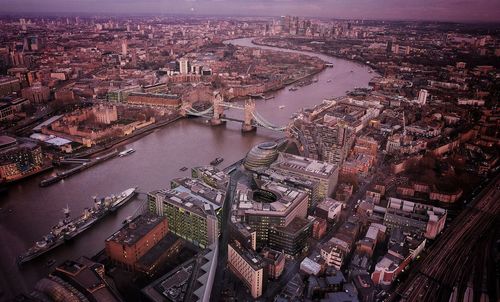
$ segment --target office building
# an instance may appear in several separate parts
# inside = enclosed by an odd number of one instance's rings
[[[216,188],[223,190],[226,190],[227,186],[229,183],[229,175],[213,166],[209,164],[209,166],[196,167],[192,169],[192,177],[197,178],[201,180],[210,186]]]
[[[320,199],[331,196],[337,184],[339,171],[338,166],[329,163],[311,159],[305,157],[284,153],[280,153],[275,163],[271,165],[271,168],[282,173],[286,173],[314,181],[318,182],[318,198]]]
[[[339,271],[342,266],[344,259],[349,253],[351,249],[348,243],[338,238],[333,237],[326,243],[321,247],[321,256],[325,262],[327,266],[332,266]]]
[[[374,302],[375,300],[375,295],[376,291],[375,286],[369,274],[365,272],[366,273],[360,273],[353,276],[352,280],[358,292],[358,297],[360,302]]]
[[[123,57],[126,57],[128,53],[128,44],[127,40],[122,40],[121,45],[121,53]]]
[[[22,89],[21,92],[22,97],[27,99],[31,101],[33,104],[40,103],[44,103],[50,100],[50,91],[49,87],[43,86],[39,84],[37,84],[33,85],[33,86]]]
[[[244,165],[246,169],[251,170],[257,170],[263,168],[269,167],[278,157],[277,144],[274,142],[263,142],[253,147],[247,154],[245,158]]]
[[[271,181],[279,183],[285,186],[293,188],[307,193],[309,199],[308,206],[309,212],[313,212],[319,200],[319,182],[282,171],[278,171],[270,168],[268,169],[263,169],[255,170],[253,174],[255,179],[266,182],[267,181]]]
[[[339,220],[343,204],[338,201],[335,200],[330,198],[326,198],[320,202],[317,206],[315,210],[315,215],[320,218],[324,219],[330,222],[338,222]]]
[[[179,61],[179,68],[180,74],[184,75],[188,74],[190,69],[189,66],[189,60],[186,58],[181,58]]]
[[[242,247],[237,241],[233,241],[228,244],[228,261],[229,269],[249,288],[251,296],[254,298],[259,298],[263,292],[267,278],[264,259],[252,250]]]
[[[312,226],[312,221],[300,217],[296,217],[287,225],[282,227],[274,225],[269,227],[269,239],[268,244],[270,248],[280,251],[282,251],[286,254],[292,257],[296,257],[301,255],[307,246],[307,239],[311,236]]]
[[[6,96],[12,94],[12,93],[20,91],[21,87],[20,81],[19,79],[15,77],[5,76],[0,76],[0,96]]]
[[[177,301],[209,302],[212,294],[212,288],[215,280],[215,272],[217,267],[218,249],[218,245],[214,244],[209,247],[165,274],[146,286],[142,290],[143,295],[147,298],[145,301],[158,302]]]
[[[269,279],[278,279],[284,271],[285,263],[285,257],[284,253],[271,249],[265,246],[260,253],[260,255],[266,264],[267,275]]]
[[[159,217],[155,215],[148,214],[137,217],[105,240],[105,252],[111,261],[131,271],[135,271],[135,266],[139,259],[151,249],[157,243],[167,235],[168,231],[168,223],[164,217]]]
[[[148,200],[149,210],[157,215],[166,216],[169,223],[169,228],[173,233],[198,246],[204,248],[214,243],[218,240],[219,230],[219,214],[221,210],[225,192],[211,187],[196,179],[186,179],[176,179],[172,181],[172,189],[166,190],[153,191],[148,194]]]
[[[14,118],[14,111],[11,105],[12,104],[1,102],[0,103],[0,122],[3,121],[10,120]]]
[[[327,220],[318,217],[314,217],[314,219],[312,227],[312,237],[319,240],[319,239],[323,238],[323,237],[326,233],[328,226]]]
[[[428,91],[424,89],[421,89],[419,92],[418,97],[418,101],[417,99],[418,104],[423,105],[425,105],[427,101],[428,95]]]
[[[416,232],[422,234],[429,239],[434,239],[444,228],[447,216],[447,211],[441,208],[413,202],[391,197],[388,202],[387,208],[384,217],[384,224],[390,229],[397,228],[401,228],[405,231],[412,233]]]
[[[237,210],[233,212],[234,220],[242,222],[250,226],[256,233],[256,243],[257,247],[267,246],[269,242],[270,231],[272,227],[285,228],[283,229],[275,229],[275,232],[285,232],[286,227],[297,217],[305,219],[307,215],[308,198],[306,193],[273,182],[269,182],[260,186],[260,188],[255,190],[244,189],[240,189],[237,196],[238,199]]]
[[[371,278],[374,284],[384,287],[389,287],[397,277],[409,264],[412,261],[421,253],[424,248],[426,243],[426,239],[416,236],[405,236],[401,228],[391,230],[391,237],[388,246],[388,251],[378,262],[375,266],[373,273],[371,274]]]

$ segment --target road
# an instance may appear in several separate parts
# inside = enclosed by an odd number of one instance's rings
[[[482,257],[488,257],[492,241],[499,226],[500,202],[500,176],[497,176],[483,191],[469,207],[463,211],[440,237],[429,252],[427,257],[422,260],[418,270],[413,272],[406,281],[400,285],[387,301],[449,301],[454,289],[459,300],[464,296],[467,287],[473,287],[476,293],[484,292],[488,282],[487,276],[492,276],[484,269],[492,266]]]

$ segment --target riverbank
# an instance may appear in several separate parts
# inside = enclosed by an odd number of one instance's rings
[[[75,158],[79,159],[95,155],[99,155],[113,148],[119,147],[123,145],[134,141],[145,136],[155,130],[162,127],[173,123],[177,121],[183,117],[180,116],[175,116],[174,118],[164,121],[156,123],[136,131],[131,134],[127,136],[116,139],[102,146],[97,147],[94,149],[78,153],[73,156],[67,158]]]
[[[265,39],[263,38],[252,38],[252,43],[256,45],[267,47],[271,47],[283,49],[291,49],[302,52],[309,52],[319,54],[336,58],[343,60],[350,61],[359,64],[363,66],[367,66],[373,69],[376,74],[380,74],[384,72],[379,69],[377,65],[369,63],[360,59],[353,59],[346,56],[340,56],[342,55],[328,53],[317,49],[311,50],[307,50],[301,49],[299,45],[294,44],[288,45],[291,48],[283,48],[283,47],[258,41],[258,39]],[[312,42],[316,39],[311,39]]]

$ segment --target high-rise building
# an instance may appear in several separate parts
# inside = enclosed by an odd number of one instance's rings
[[[179,61],[179,68],[180,74],[184,74],[182,75],[188,74],[190,69],[189,68],[189,60],[186,58],[181,58]]]
[[[339,171],[338,166],[330,163],[315,160],[300,156],[284,153],[280,153],[278,158],[275,163],[271,165],[271,168],[281,172],[286,173],[314,181],[319,182],[318,197],[320,199],[331,196],[337,184]]]
[[[295,217],[289,224],[283,227],[274,225],[269,228],[269,247],[275,250],[282,251],[286,254],[292,257],[299,257],[307,246],[307,239],[311,236],[312,226],[312,221],[299,217]]]
[[[319,182],[315,180],[309,178],[301,177],[295,174],[290,174],[283,171],[278,171],[270,168],[268,169],[262,169],[254,170],[253,176],[257,179],[263,181],[271,181],[276,182],[295,189],[303,191],[307,193],[309,198],[308,207],[311,212],[316,206],[320,199],[319,188]]]
[[[307,217],[308,198],[306,194],[302,192],[273,182],[269,182],[261,186],[259,189],[245,193],[239,192],[239,202],[237,206],[240,211],[236,213],[243,222],[251,227],[256,233],[256,245],[259,247],[268,246],[270,237],[270,228],[275,227],[286,228],[296,217],[303,218]]]
[[[209,187],[200,180],[185,178],[183,179],[176,179],[172,181],[172,189],[149,192],[148,197],[149,210],[152,212],[162,216],[166,216],[169,222],[169,228],[173,233],[198,246],[205,248],[217,241],[220,230],[219,225],[219,218],[223,200],[226,192]]]
[[[121,52],[123,57],[126,57],[128,53],[128,44],[127,40],[122,40],[121,45]]]
[[[427,101],[428,95],[428,91],[424,89],[422,89],[419,91],[418,98],[418,103],[421,105],[425,105]]]
[[[228,244],[228,264],[231,271],[248,287],[253,298],[257,298],[261,296],[264,290],[265,283],[267,279],[266,268],[265,270],[266,265],[263,259],[257,253],[250,249],[247,249],[242,246],[237,241],[233,241]]]

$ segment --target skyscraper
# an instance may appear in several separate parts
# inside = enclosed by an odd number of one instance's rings
[[[128,52],[128,45],[127,40],[122,40],[121,46],[122,50],[122,56],[126,57]]]
[[[418,98],[418,103],[421,105],[425,105],[427,100],[428,95],[428,91],[424,89],[422,89],[419,91]]]
[[[189,60],[186,58],[181,58],[179,61],[180,69],[179,69],[181,74],[188,74],[189,72]]]

